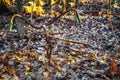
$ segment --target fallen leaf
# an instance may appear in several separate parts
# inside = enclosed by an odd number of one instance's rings
[[[109,70],[110,74],[114,75],[116,73],[117,69],[117,62],[114,60],[115,61],[111,61],[109,66],[110,66]]]
[[[37,56],[35,52],[30,52],[30,56],[35,57]]]
[[[7,57],[5,53],[2,57],[3,62],[6,58]]]
[[[90,61],[95,61],[96,59],[96,57],[94,53],[90,52],[89,55],[90,53],[90,58],[89,56]]]
[[[118,66],[117,71],[118,76],[120,76],[120,66],[119,68]]]

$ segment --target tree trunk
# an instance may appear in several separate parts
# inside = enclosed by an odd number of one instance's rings
[[[25,32],[23,24],[23,22],[20,18],[16,18],[17,26],[18,33],[22,39],[24,36]],[[16,0],[17,2],[17,13],[21,15],[22,16],[23,16],[22,13],[23,13],[22,10],[22,0]]]
[[[75,8],[78,8],[79,0],[76,0]]]

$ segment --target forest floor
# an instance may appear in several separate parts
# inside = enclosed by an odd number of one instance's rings
[[[117,25],[118,20],[113,20],[113,24],[111,28],[110,20],[111,21],[109,17],[95,16],[93,16],[89,14],[83,14],[81,18],[81,25],[78,25],[73,17],[68,19],[62,18],[59,19],[50,25],[47,25],[48,21],[53,19],[34,15],[31,24],[35,26],[35,28],[31,27],[30,25],[25,22],[24,23],[25,33],[23,38],[19,37],[17,32],[16,25],[17,23],[13,25],[13,28],[11,32],[8,32],[11,15],[1,15],[0,18],[0,72],[0,80],[119,80],[120,78],[120,29],[119,25]],[[43,28],[42,27],[46,29],[48,34],[47,39],[49,40],[46,40],[46,34]],[[51,53],[51,58],[48,56],[47,52]],[[26,20],[30,22],[30,18],[26,18]],[[113,26],[114,30],[114,32],[112,28]],[[50,37],[51,34],[52,37]]]

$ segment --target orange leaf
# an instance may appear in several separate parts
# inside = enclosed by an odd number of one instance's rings
[[[32,52],[31,51],[30,56],[35,57],[36,57],[36,53],[34,52]]]
[[[117,69],[117,62],[115,61],[111,61],[110,64],[110,66],[109,70],[112,75],[114,75],[116,73]]]

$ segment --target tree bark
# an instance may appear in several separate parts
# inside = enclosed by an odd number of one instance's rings
[[[16,17],[17,27],[18,33],[21,38],[23,38],[25,33],[24,26],[23,25],[23,21],[21,19],[17,18]],[[17,4],[17,13],[21,15],[22,16],[23,16],[22,13],[23,13],[22,6],[22,0],[16,0]]]

